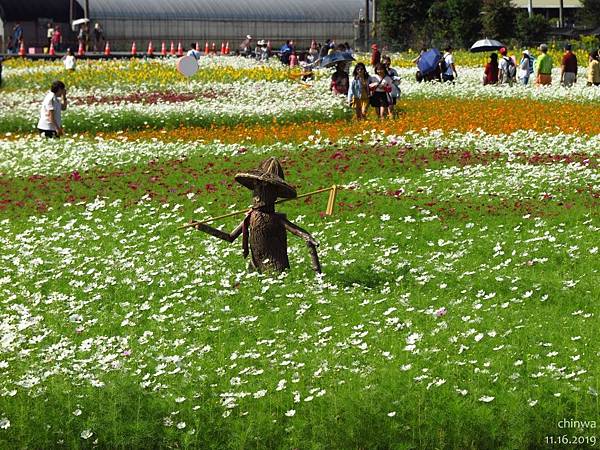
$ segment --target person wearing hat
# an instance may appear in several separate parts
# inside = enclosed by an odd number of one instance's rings
[[[530,53],[526,48],[522,52],[522,57],[519,64],[519,78],[523,85],[528,85],[529,80],[530,76],[533,72],[534,60]]]
[[[551,85],[552,81],[552,77],[551,74],[553,65],[553,61],[551,56],[547,54],[548,50],[548,46],[546,44],[542,44],[538,47],[542,54],[537,58],[535,65],[536,81],[537,86],[547,85]]]
[[[267,61],[269,57],[269,55],[266,41],[261,39],[257,42],[257,46],[255,49],[255,56],[256,60],[261,61]]]
[[[288,220],[284,214],[275,213],[275,203],[277,198],[297,198],[296,190],[285,181],[282,167],[277,158],[271,157],[262,162],[257,169],[236,174],[234,180],[253,191],[253,205],[242,222],[229,234],[203,223],[194,223],[193,226],[197,229],[232,243],[241,233],[244,259],[251,253],[250,267],[261,272],[282,272],[290,268],[287,250],[287,231],[305,240],[310,252],[313,268],[317,273],[321,273],[321,268],[316,249],[318,244],[310,234]]]
[[[577,74],[578,64],[576,55],[572,51],[572,46],[568,42],[565,46],[565,52],[562,59],[561,66],[561,83],[566,87],[571,87],[577,80]]]
[[[506,47],[503,47],[498,50],[501,56],[499,63],[499,67],[498,80],[500,84],[507,84],[512,85],[515,80],[516,74],[516,66],[514,60],[508,56]]]
[[[245,56],[246,57],[250,56],[252,50],[251,47],[252,39],[253,39],[251,35],[247,35],[245,39],[242,42],[239,47],[239,52],[241,56]]]

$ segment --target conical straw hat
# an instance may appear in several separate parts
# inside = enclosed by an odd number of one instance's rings
[[[254,190],[256,184],[260,182],[270,184],[279,198],[295,198],[297,195],[296,190],[284,180],[284,175],[282,167],[277,158],[271,157],[261,163],[258,169],[236,174],[235,180],[249,189]]]

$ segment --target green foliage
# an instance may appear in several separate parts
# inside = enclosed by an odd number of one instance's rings
[[[600,0],[581,0],[582,5],[582,9],[580,13],[581,20],[587,25],[592,27],[596,27],[600,26]]]
[[[385,36],[393,42],[403,48],[426,38],[427,33],[424,27],[425,19],[429,8],[433,2],[432,0],[382,0],[380,3],[380,17],[382,30]]]
[[[535,14],[530,18],[527,13],[523,12],[516,15],[516,36],[521,45],[532,46],[543,42],[550,25],[549,24],[545,17],[539,14]]]
[[[515,9],[512,5],[510,0],[484,0],[482,10],[482,25],[484,33],[487,37],[495,39],[503,39],[508,38],[514,35],[515,15]]]
[[[482,0],[447,0],[446,4],[451,16],[450,27],[452,38],[452,42],[455,46],[459,47],[469,48],[471,44],[479,38],[481,31],[481,23],[480,12],[482,5]]]
[[[582,48],[589,52],[598,49],[600,46],[600,39],[596,36],[581,36],[578,45],[579,48]]]
[[[399,0],[382,0],[380,4],[381,23],[383,34],[402,47],[415,46],[441,46],[446,43],[466,47],[476,40],[481,30],[480,11],[482,4],[482,0],[417,1]]]

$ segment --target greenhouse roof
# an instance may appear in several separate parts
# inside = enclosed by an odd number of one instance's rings
[[[93,19],[108,19],[125,18],[146,20],[150,19],[207,20],[266,21],[288,21],[347,22],[358,19],[360,10],[366,5],[364,0],[212,0],[90,0],[89,4],[90,10],[89,16]],[[85,0],[76,0],[82,7]]]

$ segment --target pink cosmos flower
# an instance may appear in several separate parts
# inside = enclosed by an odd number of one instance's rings
[[[437,317],[441,317],[447,314],[447,309],[444,307],[442,307],[435,311],[436,318]]]

